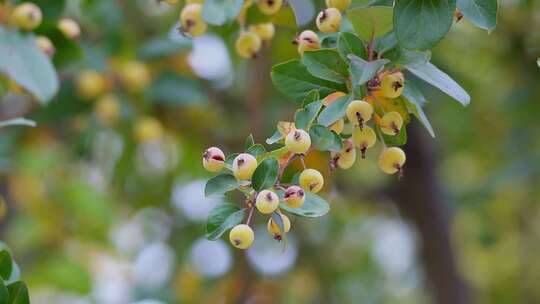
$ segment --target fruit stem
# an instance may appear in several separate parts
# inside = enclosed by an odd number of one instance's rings
[[[246,225],[248,225],[249,226],[251,222],[253,216],[254,210],[254,205],[251,205],[248,216],[246,221]]]
[[[375,124],[375,128],[377,132],[377,134],[379,137],[382,143],[384,148],[387,148],[387,145],[386,144],[383,136],[380,129],[380,126],[376,125]]]

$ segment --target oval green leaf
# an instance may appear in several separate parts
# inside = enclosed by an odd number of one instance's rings
[[[320,151],[340,151],[342,148],[342,141],[340,137],[334,132],[330,130],[326,127],[321,125],[314,125],[309,132],[311,139],[312,143],[312,147]]]
[[[351,96],[346,95],[339,98],[323,110],[320,114],[318,118],[318,124],[328,127],[341,118],[345,116],[347,107],[352,100]]]
[[[223,194],[230,191],[235,190],[238,186],[238,182],[234,176],[230,174],[221,174],[212,178],[206,183],[205,190],[205,196],[209,196],[215,194]]]
[[[21,281],[17,281],[13,283],[8,285],[7,287],[9,294],[9,303],[12,304],[29,304],[29,298],[28,291],[27,287],[25,283]]]
[[[279,168],[279,163],[277,159],[273,157],[268,157],[261,162],[258,166],[253,174],[252,179],[252,185],[255,190],[259,191],[270,188],[274,186],[277,180]]]
[[[219,238],[225,231],[241,223],[245,217],[246,209],[242,209],[236,204],[224,202],[219,204],[212,209],[208,217],[206,225],[206,238],[210,240],[215,240]]]
[[[302,59],[302,63],[306,66],[309,73],[316,77],[326,80],[339,83],[344,83],[348,75],[347,64],[342,59],[337,51],[333,49],[319,49],[321,50],[308,51],[304,52]]]
[[[329,212],[330,208],[329,204],[325,200],[319,196],[310,192],[306,192],[306,199],[304,203],[301,207],[297,208],[292,208],[288,206],[284,203],[280,203],[280,208],[291,214],[297,215],[297,216],[313,218],[320,217],[325,215]]]
[[[0,253],[0,278],[4,280],[5,281],[9,279],[11,275],[13,266],[13,262],[10,253],[6,250],[1,250]]]
[[[315,119],[320,110],[322,106],[322,101],[317,101],[309,104],[303,108],[298,110],[295,115],[295,128],[301,129],[308,130],[311,125]]]

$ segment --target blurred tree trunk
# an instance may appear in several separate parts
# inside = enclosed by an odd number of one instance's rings
[[[433,303],[442,304],[467,304],[472,302],[467,284],[458,272],[457,265],[450,234],[451,230],[451,215],[445,194],[438,180],[436,163],[434,153],[433,141],[417,123],[411,123],[408,134],[408,142],[405,148],[407,159],[404,178],[397,184],[394,193],[398,207],[405,217],[409,219],[417,229],[420,240],[420,257],[426,276],[426,282],[428,289],[431,294]]]
[[[247,80],[246,104],[248,109],[249,119],[249,127],[256,141],[262,141],[266,138],[264,132],[264,120],[263,111],[265,111],[264,102],[268,100],[272,89],[271,84],[270,72],[271,68],[271,59],[269,55],[269,50],[266,46],[250,63],[250,67],[248,72],[246,82]]]

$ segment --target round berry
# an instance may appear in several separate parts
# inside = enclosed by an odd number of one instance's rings
[[[225,164],[225,156],[222,150],[216,147],[209,147],[203,154],[203,167],[207,170],[211,172],[218,172],[222,170]]]
[[[387,113],[381,118],[380,123],[381,131],[386,134],[389,135],[398,135],[403,124],[403,120],[401,116],[398,112],[393,111]]]
[[[257,5],[260,11],[264,14],[268,15],[272,15],[278,12],[282,5],[283,1],[284,0],[258,0]]]
[[[117,122],[120,115],[120,105],[118,99],[114,95],[108,94],[98,99],[94,107],[94,112],[97,117],[103,124],[108,125],[112,125]]]
[[[255,204],[260,213],[266,214],[269,214],[273,212],[278,208],[279,204],[279,198],[277,194],[272,191],[268,190],[264,190],[260,192],[259,192],[256,198],[256,202]]]
[[[298,208],[302,206],[304,204],[305,200],[305,193],[304,191],[301,187],[294,185],[287,188],[284,194],[284,201],[286,205],[292,208]]]
[[[351,0],[326,0],[326,3],[327,7],[332,7],[337,9],[342,12],[343,12],[350,6],[351,2]]]
[[[142,142],[150,142],[160,140],[162,137],[164,132],[163,127],[160,121],[153,117],[147,116],[139,119],[135,122],[134,131],[134,136],[137,141]]]
[[[80,27],[78,23],[72,19],[68,18],[63,18],[59,20],[57,25],[59,30],[67,37],[71,39],[75,39],[79,37],[81,33],[81,31]]]
[[[399,72],[389,73],[382,75],[379,94],[384,97],[393,99],[398,97],[402,94],[404,87],[404,77],[402,72],[398,71]]]
[[[13,25],[27,31],[31,31],[40,25],[42,21],[42,14],[41,10],[38,6],[33,3],[25,2],[15,7],[12,13],[11,17],[11,21]]]
[[[207,23],[203,20],[201,15],[202,11],[202,4],[198,3],[190,3],[185,6],[182,10],[180,14],[180,18],[181,30],[186,33],[194,37],[199,36],[205,33],[207,29]]]
[[[262,45],[262,41],[260,37],[255,33],[250,31],[245,31],[247,32],[242,32],[236,41],[235,46],[236,51],[239,56],[246,59],[255,58],[257,54],[260,50]]]
[[[275,28],[273,23],[269,22],[265,23],[261,23],[252,25],[249,27],[249,31],[254,33],[259,36],[259,38],[263,41],[268,41],[272,39],[275,33]]]
[[[331,33],[338,32],[340,28],[342,18],[341,13],[338,9],[332,7],[323,10],[319,14],[316,19],[316,23],[317,27],[321,32],[326,33]]]
[[[257,161],[255,157],[250,154],[242,153],[235,158],[233,162],[233,169],[232,169],[234,176],[238,179],[245,180],[249,180],[252,176],[257,167]]]
[[[36,43],[39,49],[49,57],[53,57],[53,56],[55,52],[55,48],[51,41],[48,37],[44,36],[37,36],[36,39]]]
[[[373,114],[373,108],[370,103],[362,100],[353,100],[347,107],[346,111],[346,115],[349,121],[354,124],[363,127],[364,123],[370,120]]]
[[[123,65],[120,72],[120,76],[123,84],[128,91],[135,92],[140,92],[144,90],[151,82],[151,77],[150,72],[147,66],[143,62],[135,61],[129,61]]]
[[[237,248],[241,249],[245,249],[249,248],[252,244],[254,240],[254,233],[252,229],[248,225],[244,224],[239,224],[232,228],[230,232],[229,237],[231,244]]]
[[[306,152],[311,146],[311,142],[310,135],[305,131],[301,129],[295,129],[288,133],[285,139],[285,145],[288,150],[297,154],[302,154]]]
[[[283,230],[284,228],[283,232],[277,222],[275,222],[273,218],[271,216],[267,224],[267,230],[271,236],[272,235],[276,240],[281,240],[283,235],[290,231],[291,224],[289,218],[285,215],[284,214],[280,214],[281,219],[283,223]]]
[[[353,144],[350,140],[346,140],[344,143],[344,147],[343,148],[335,157],[337,166],[342,169],[348,169],[352,167],[356,160],[356,150]]]
[[[391,147],[383,150],[379,158],[379,166],[384,173],[391,174],[402,171],[403,166],[406,160],[406,156],[402,149],[395,147]]]
[[[314,169],[306,169],[300,174],[299,179],[299,183],[302,188],[310,192],[315,193],[319,192],[322,188],[324,184],[324,179],[321,173],[318,171]]]
[[[76,87],[78,95],[86,99],[93,99],[101,95],[106,91],[107,85],[107,81],[102,75],[95,71],[89,70],[84,70],[78,74],[76,80]]]
[[[360,128],[359,126],[355,126],[352,133],[352,139],[355,145],[360,149],[362,158],[365,158],[365,153],[367,149],[372,147],[376,142],[376,136],[375,132],[371,127],[367,126]]]
[[[317,34],[314,32],[310,30],[305,30],[295,39],[295,43],[299,44],[298,45],[298,51],[301,56],[305,51],[307,51],[316,50],[320,48],[320,40]]]

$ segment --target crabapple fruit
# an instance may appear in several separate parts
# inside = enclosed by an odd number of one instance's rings
[[[222,150],[216,147],[211,147],[207,149],[206,149],[204,153],[203,154],[203,167],[207,170],[211,172],[218,172],[222,170],[225,164],[225,156]]]

